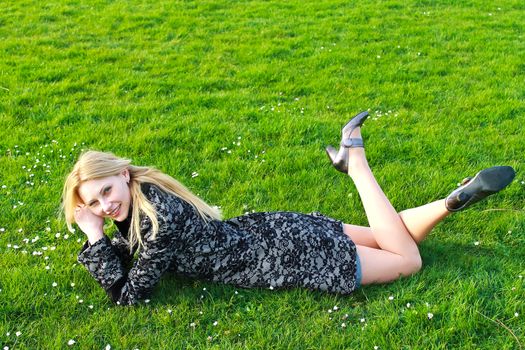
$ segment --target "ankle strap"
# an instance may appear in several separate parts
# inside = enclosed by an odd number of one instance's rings
[[[347,138],[349,139],[344,139],[340,145],[346,148],[364,147],[364,143],[362,138]]]

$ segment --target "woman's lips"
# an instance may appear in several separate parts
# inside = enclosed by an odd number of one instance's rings
[[[121,213],[120,212],[121,205],[120,205],[109,215],[114,218],[119,217],[117,216]]]

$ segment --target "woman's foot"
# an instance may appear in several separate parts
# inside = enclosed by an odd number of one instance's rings
[[[492,194],[499,192],[511,183],[515,176],[515,172],[513,168],[509,166],[497,166],[485,169],[477,173],[474,177],[463,182],[463,184],[451,193],[446,199],[445,203],[447,210],[453,212],[462,210]]]
[[[364,147],[363,141],[360,135],[359,130],[361,126],[368,116],[368,112],[364,111],[352,118],[342,129],[342,137],[340,147],[338,151],[333,147],[331,146],[326,147],[326,152],[335,168],[341,172],[348,173],[348,167],[349,149],[358,147],[359,149]]]

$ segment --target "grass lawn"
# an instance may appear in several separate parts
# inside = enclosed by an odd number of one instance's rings
[[[525,344],[525,231],[524,206],[525,41],[523,36],[525,1],[420,1],[194,1],[8,0],[0,2],[0,346],[5,349],[141,349],[352,349],[521,349]],[[518,174],[510,188],[469,210],[447,218],[420,247],[425,267],[418,275],[388,285],[364,287],[348,297],[298,289],[281,291],[246,289],[168,276],[158,285],[150,302],[134,307],[115,307],[75,258],[84,240],[82,232],[68,233],[58,213],[63,180],[83,148],[111,151],[142,165],[154,165],[181,181],[211,204],[221,206],[226,219],[250,211],[317,211],[352,224],[368,224],[352,180],[330,167],[323,146],[339,143],[340,127],[356,112],[369,109],[372,116],[362,129],[370,164],[384,190],[399,211],[445,197],[463,178],[491,165],[512,165]]]

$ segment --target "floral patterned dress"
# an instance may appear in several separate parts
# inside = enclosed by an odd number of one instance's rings
[[[345,294],[350,293],[358,287],[355,243],[343,231],[341,222],[324,216],[318,213],[306,214],[287,212],[254,213],[222,221],[214,220],[206,223],[192,205],[172,194],[165,192],[155,185],[143,184],[142,191],[157,211],[159,230],[153,238],[151,221],[145,216],[140,223],[144,246],[140,249],[130,248],[127,238],[130,219],[116,224],[118,229],[111,241],[107,236],[91,245],[86,241],[77,259],[101,285],[113,301],[121,305],[133,304],[150,296],[153,288],[162,276],[169,271],[190,277],[231,284],[241,287],[281,288],[298,287]]]

